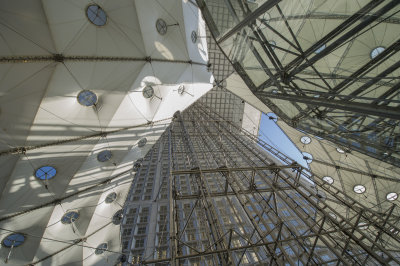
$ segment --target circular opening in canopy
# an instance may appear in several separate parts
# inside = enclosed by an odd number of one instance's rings
[[[79,217],[79,213],[76,211],[72,211],[65,213],[61,219],[61,222],[64,224],[70,224],[75,222]]]
[[[303,159],[306,160],[307,163],[311,163],[313,159],[313,156],[309,153],[305,152],[301,153],[303,154]]]
[[[394,192],[391,192],[387,194],[386,197],[387,200],[392,201],[396,200],[398,198],[398,194]]]
[[[87,107],[95,105],[97,101],[97,97],[96,94],[91,91],[87,90],[84,90],[80,92],[77,97],[78,98],[78,102],[82,105]]]
[[[302,136],[300,139],[300,140],[302,143],[307,145],[307,144],[311,143],[311,138],[307,136]]]
[[[366,188],[362,185],[355,185],[353,189],[355,193],[360,194],[364,193],[366,190]]]
[[[116,212],[113,216],[112,221],[114,225],[119,225],[121,223],[123,216],[123,210],[120,210]]]
[[[43,166],[39,168],[38,168],[35,173],[36,178],[40,179],[41,180],[48,180],[53,178],[56,174],[56,170],[54,167],[50,166]]]
[[[107,249],[108,248],[108,244],[107,243],[103,243],[101,244],[96,248],[95,253],[96,255],[100,255],[104,253]]]
[[[157,32],[161,35],[165,35],[167,31],[167,27],[168,27],[166,23],[163,19],[159,18],[159,20],[158,18],[156,22],[156,26]]]
[[[385,48],[380,46],[375,48],[371,51],[370,56],[370,58],[373,59],[385,50]]]
[[[103,150],[105,151],[101,151],[97,156],[97,160],[100,162],[105,162],[111,159],[112,155],[112,152],[109,150]]]
[[[182,94],[181,95],[185,92],[185,88],[184,85],[180,85],[178,88],[178,94]]]
[[[314,54],[318,54],[323,51],[326,47],[326,45],[324,44],[322,45],[314,51],[316,53]]]
[[[197,32],[196,31],[192,31],[191,35],[191,39],[193,43],[196,43],[198,38]]]
[[[25,240],[25,236],[23,234],[17,233],[12,233],[3,239],[2,244],[5,247],[9,248],[13,247],[17,247],[23,244]]]
[[[153,97],[154,93],[154,89],[150,86],[146,86],[143,90],[142,93],[144,98],[148,99],[152,97]]]
[[[113,193],[108,194],[105,200],[105,203],[108,204],[112,203],[115,199],[116,199],[117,195],[115,192],[111,192]]]
[[[333,184],[334,182],[333,178],[329,176],[325,176],[323,177],[323,181],[324,181],[329,184]]]
[[[107,16],[105,12],[100,6],[96,5],[89,5],[87,8],[86,13],[88,18],[90,22],[97,26],[103,26],[106,24],[107,20]]]
[[[147,139],[145,138],[141,138],[143,139],[140,139],[138,143],[138,147],[142,147],[146,145],[147,141]]]

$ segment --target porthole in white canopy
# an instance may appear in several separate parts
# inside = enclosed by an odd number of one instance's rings
[[[147,141],[147,139],[145,138],[141,138],[143,139],[140,139],[138,143],[138,147],[144,147],[146,145]]]
[[[192,31],[191,35],[191,39],[193,43],[196,43],[198,38],[197,32],[196,31]]]
[[[323,178],[323,182],[324,181],[329,184],[333,184],[334,183],[334,179],[332,177],[328,176],[324,176]]]
[[[56,170],[54,167],[50,166],[43,166],[39,168],[35,171],[35,177],[41,180],[48,180],[53,178],[56,174]]]
[[[112,157],[112,152],[109,150],[103,150],[105,151],[101,151],[97,156],[97,160],[100,162],[105,162],[111,159]]]
[[[144,98],[148,99],[153,97],[154,93],[154,90],[152,86],[147,86],[143,89],[142,93]]]
[[[360,185],[355,185],[353,189],[354,192],[358,194],[361,194],[365,192],[366,190],[365,186],[358,184]]]
[[[110,203],[114,202],[117,196],[118,195],[114,192],[110,193],[106,196],[105,202],[106,204],[110,204]]]
[[[311,143],[311,138],[307,136],[302,136],[300,139],[301,142],[306,145],[310,143]]]
[[[14,247],[12,248],[17,247],[21,245],[25,242],[25,237],[23,234],[17,233],[13,233],[11,234],[10,234],[2,240],[2,246],[5,247],[9,248]]]
[[[95,253],[96,255],[100,255],[104,253],[106,250],[107,252],[108,245],[107,243],[103,243],[101,244],[96,248]]]
[[[178,94],[182,95],[185,91],[185,87],[182,83],[182,85],[179,85],[178,90]]]
[[[322,45],[313,52],[316,54],[318,54],[323,51],[326,47],[326,45],[324,44]]]
[[[106,24],[107,20],[107,16],[105,12],[100,6],[93,4],[91,5],[89,5],[86,10],[86,14],[88,18],[91,23],[97,26],[103,26]]]
[[[121,222],[123,218],[123,210],[120,210],[116,212],[113,216],[112,221],[114,225],[119,225]]]
[[[371,51],[370,55],[370,58],[373,59],[385,50],[385,48],[381,46],[375,48]]]
[[[76,211],[70,211],[66,213],[65,213],[61,219],[61,222],[64,224],[70,224],[75,222],[79,217],[79,213]]]
[[[156,26],[157,32],[161,35],[165,35],[167,32],[167,28],[168,28],[167,24],[163,19],[159,18],[159,20],[158,18],[156,22]]]
[[[83,90],[78,94],[77,99],[78,101],[81,105],[89,107],[94,105],[96,104],[98,99],[96,94],[89,90]]]
[[[313,161],[313,157],[310,153],[304,152],[302,152],[303,156],[303,159],[306,160],[307,163],[311,163]]]
[[[393,201],[397,199],[398,198],[398,194],[394,192],[391,192],[386,195],[386,199],[389,201]]]

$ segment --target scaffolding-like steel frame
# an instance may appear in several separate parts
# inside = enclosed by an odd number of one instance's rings
[[[400,24],[395,15],[399,12],[399,0],[372,0],[352,14],[344,15],[327,13],[323,15],[311,13],[295,16],[288,14],[281,8],[287,1],[270,0],[257,7],[252,7],[250,1],[228,0],[224,1],[204,0],[196,0],[197,4],[200,8],[214,40],[253,93],[281,118],[293,127],[324,138],[350,150],[358,151],[380,160],[399,166],[400,136],[398,132],[399,122],[399,103],[395,98],[400,92],[400,83],[393,74],[400,69],[399,62],[391,63],[390,59],[400,52],[400,38],[394,41],[375,57],[357,69],[348,71],[349,75],[338,75],[336,70],[331,73],[324,73],[315,67],[315,64],[325,59],[336,49],[347,45],[343,58],[357,38],[382,23]],[[299,38],[290,25],[293,19],[297,20],[322,19],[339,19],[343,21],[311,45],[304,48],[300,43]],[[250,53],[258,66],[254,70],[265,72],[265,81],[258,85],[249,74],[251,67],[243,65],[243,60]],[[298,115],[289,115],[281,105],[275,104],[277,100],[283,100],[298,111]],[[269,42],[262,28],[274,33],[282,45]],[[277,55],[278,51],[294,55],[294,59],[285,64]],[[361,96],[366,92],[380,89],[376,98],[367,99]],[[266,19],[262,16],[273,9],[279,16]],[[307,86],[316,87],[317,91],[308,90]],[[227,26],[227,18],[235,21]],[[216,10],[224,10],[219,16]],[[321,47],[325,47],[317,53],[315,51]],[[370,74],[379,71],[377,75]],[[299,103],[309,105],[304,107]]]
[[[368,208],[345,193],[330,185],[280,152],[229,121],[225,121],[218,115],[198,102],[193,107],[183,113],[176,113],[172,124],[163,138],[168,138],[168,153],[170,162],[169,191],[169,254],[163,257],[141,260],[142,264],[168,263],[178,265],[194,260],[210,264],[229,265],[267,263],[271,265],[289,264],[318,265],[334,261],[338,265],[370,265],[395,263],[400,264],[399,256],[400,238],[396,233],[400,230],[393,219],[394,205],[382,214]],[[328,204],[330,199],[338,202],[346,208],[347,216]],[[204,230],[205,234],[188,239],[193,223],[197,223],[196,230]],[[183,178],[193,185],[191,190],[184,191],[179,184]],[[231,217],[226,221],[223,214],[227,214]],[[327,195],[321,198],[321,190]],[[293,221],[299,225],[293,227]],[[222,201],[224,211],[220,207]]]

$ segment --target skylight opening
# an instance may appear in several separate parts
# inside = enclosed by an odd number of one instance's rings
[[[113,192],[109,194],[108,194],[105,200],[106,205],[107,204],[111,204],[110,203],[114,202],[117,196],[118,195],[114,192]]]
[[[302,152],[303,156],[303,159],[306,160],[306,161],[309,165],[313,160],[313,156],[309,153],[305,152]]]
[[[79,213],[76,211],[72,211],[65,213],[61,219],[61,222],[64,224],[70,224],[75,222],[79,217]]]
[[[333,184],[334,183],[334,179],[332,177],[328,176],[324,176],[323,179],[323,181],[329,184]]]
[[[353,189],[354,192],[358,194],[361,194],[365,192],[366,190],[365,186],[361,185],[355,185]]]
[[[306,145],[311,143],[311,138],[307,136],[302,136],[300,139],[301,142]]]
[[[143,139],[140,139],[138,143],[138,147],[144,147],[146,145],[147,141],[147,139],[145,138],[141,138]]]
[[[81,105],[89,107],[94,105],[96,104],[98,99],[96,95],[96,94],[89,90],[84,90],[80,92],[77,97],[78,101]]]
[[[12,247],[18,247],[22,245],[25,241],[25,237],[23,234],[17,233],[12,233],[3,239],[2,244],[3,247],[11,248]]]
[[[142,93],[144,98],[148,99],[153,97],[154,93],[154,89],[150,86],[146,86],[143,90]]]
[[[375,48],[371,51],[370,55],[370,58],[373,59],[385,50],[385,48],[381,46]]]
[[[167,29],[168,27],[166,23],[163,19],[159,18],[159,20],[158,18],[156,22],[156,26],[157,32],[161,35],[165,35],[167,33]]]
[[[104,253],[106,250],[107,252],[108,245],[107,243],[103,243],[101,244],[96,248],[95,253],[96,255],[100,255]]]
[[[273,113],[262,113],[260,122],[259,123],[259,128],[258,135],[260,140],[270,145],[275,148],[280,150],[284,154],[303,166],[304,168],[308,168],[309,166],[303,158],[303,154],[301,152],[298,148],[279,126],[277,122],[278,117]],[[261,143],[260,146],[265,148]]]
[[[103,150],[105,151],[101,151],[97,156],[97,160],[100,162],[104,162],[109,161],[112,157],[112,152],[109,150]]]
[[[121,222],[123,218],[123,210],[120,210],[116,212],[113,216],[112,221],[114,225],[119,225]]]
[[[192,31],[191,36],[192,43],[196,43],[198,38],[197,32],[196,31]]]
[[[38,168],[35,173],[36,178],[40,179],[41,180],[48,180],[53,178],[56,174],[56,172],[57,172],[55,168],[51,166],[43,166],[39,168]]]
[[[316,54],[318,54],[322,52],[326,47],[326,45],[324,44],[322,45],[313,52]]]
[[[398,198],[398,194],[394,192],[391,192],[386,195],[386,199],[389,201],[393,201],[397,199]]]
[[[96,5],[90,5],[87,7],[86,14],[88,18],[91,23],[97,26],[103,26],[106,24],[107,20],[107,16],[105,12],[100,6]]]

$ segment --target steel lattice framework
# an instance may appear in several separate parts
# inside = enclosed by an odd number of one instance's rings
[[[318,265],[329,263],[340,265],[356,265],[399,264],[400,241],[398,220],[392,215],[398,206],[393,204],[384,214],[368,208],[345,193],[329,185],[277,150],[230,122],[223,119],[203,104],[197,103],[183,113],[176,113],[172,124],[141,164],[132,186],[131,192],[140,187],[137,182],[141,175],[141,171],[153,173],[150,178],[158,178],[160,193],[155,200],[134,204],[127,202],[124,214],[139,213],[133,225],[129,225],[132,232],[130,260],[133,264],[147,264],[168,263],[178,265],[185,263],[215,265],[263,264],[274,265],[288,264],[293,265]],[[151,221],[147,226],[146,237],[137,233],[144,221]],[[346,214],[332,207],[330,202],[340,203],[346,210]]]
[[[287,0],[249,1],[229,0],[225,1],[209,0],[196,0],[201,10],[213,37],[239,74],[253,93],[286,122],[296,128],[334,142],[348,152],[355,150],[400,167],[399,96],[400,38],[398,40],[400,3],[396,0],[377,0],[357,2],[340,1],[334,3],[330,1],[299,1],[295,3]],[[366,46],[370,46],[366,53],[359,55]],[[374,47],[372,43],[385,43],[380,47]],[[339,6],[354,6],[340,11]]]

